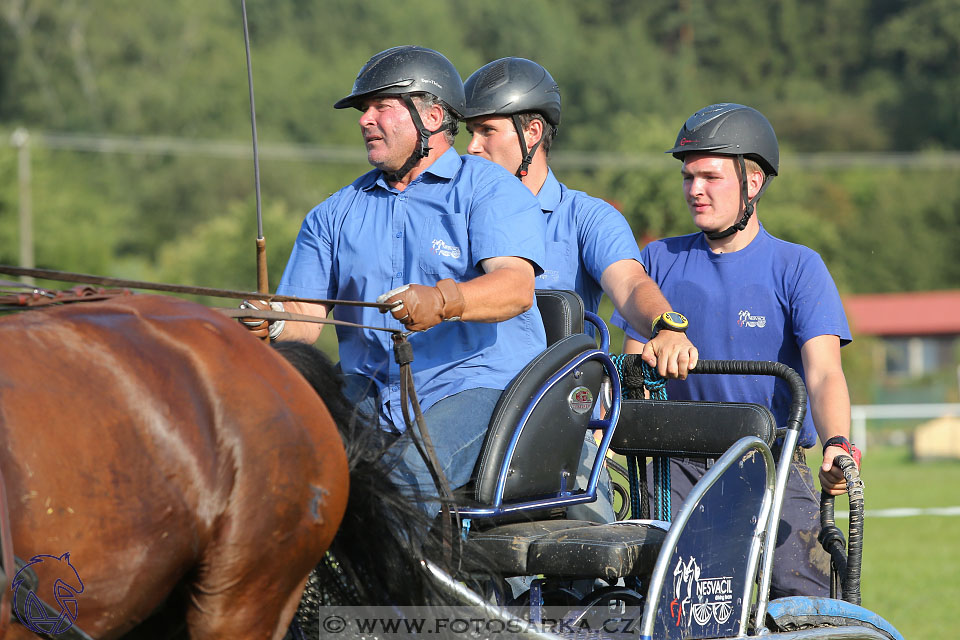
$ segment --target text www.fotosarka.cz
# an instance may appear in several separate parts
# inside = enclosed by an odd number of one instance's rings
[[[545,608],[539,620],[530,620],[528,608],[518,607],[485,609],[481,607],[319,607],[316,621],[304,621],[306,627],[316,626],[320,637],[355,638],[390,640],[418,635],[435,635],[439,637],[474,638],[534,638],[552,635],[578,639],[607,638],[638,638],[642,610],[638,608],[614,611],[604,610],[592,612],[589,616],[581,617],[567,608]],[[312,629],[303,629],[309,633]]]

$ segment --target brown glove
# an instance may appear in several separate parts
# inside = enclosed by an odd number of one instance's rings
[[[265,339],[269,336],[271,339],[275,339],[283,331],[285,320],[273,321],[257,318],[240,318],[241,322],[258,338]],[[245,300],[240,304],[239,308],[244,309],[250,309],[264,311],[285,311],[281,302],[268,303],[266,301],[254,300]]]
[[[458,320],[462,314],[465,303],[458,284],[453,279],[445,279],[440,281],[433,287],[415,284],[406,285],[381,296],[378,300],[390,303],[401,302],[391,310],[391,314],[409,329],[415,331],[424,331],[446,320]]]

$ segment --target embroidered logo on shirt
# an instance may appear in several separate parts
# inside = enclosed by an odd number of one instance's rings
[[[547,281],[559,281],[559,277],[560,275],[558,270],[554,270],[546,269],[541,275],[537,276],[540,279]]]
[[[741,310],[739,313],[738,325],[744,327],[752,327],[763,328],[766,324],[766,320],[765,316],[757,316],[751,315],[749,311],[745,310]]]
[[[432,251],[436,254],[457,259],[461,256],[461,251],[459,247],[451,246],[447,244],[442,240],[438,239],[434,239],[432,242]]]

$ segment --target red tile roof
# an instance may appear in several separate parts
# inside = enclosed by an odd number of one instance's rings
[[[960,289],[956,290],[881,294],[853,295],[843,297],[844,307],[854,334],[888,336],[960,334]]]

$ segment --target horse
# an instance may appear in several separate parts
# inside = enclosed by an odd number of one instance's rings
[[[18,558],[67,557],[82,585],[67,616],[82,631],[95,637],[283,638],[299,604],[304,584],[340,531],[339,559],[373,600],[394,592],[418,599],[429,588],[418,579],[414,544],[419,511],[386,481],[387,471],[380,459],[384,447],[363,436],[375,432],[342,398],[331,365],[310,346],[287,348],[285,358],[224,315],[200,305],[172,297],[140,294],[16,313],[0,319],[0,472],[5,483],[13,548]],[[33,637],[27,624],[10,626],[8,638]],[[55,591],[41,580],[36,595],[52,603]],[[313,386],[286,358],[314,372]]]

